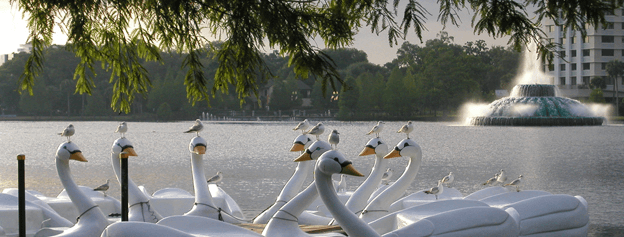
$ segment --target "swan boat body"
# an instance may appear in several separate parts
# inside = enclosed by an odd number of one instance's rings
[[[71,142],[67,142],[60,145],[57,150],[56,155],[56,159],[57,171],[62,184],[67,194],[74,204],[80,213],[75,224],[69,228],[44,228],[38,231],[35,236],[99,236],[102,232],[110,223],[98,205],[89,198],[74,181],[72,177],[69,165],[69,160],[75,160],[84,162],[88,161],[84,157],[76,144]]]
[[[227,202],[219,208],[214,202],[205,177],[203,165],[203,157],[206,152],[207,143],[206,140],[198,136],[192,139],[189,145],[189,150],[191,154],[192,171],[195,194],[195,202],[191,210],[184,214],[188,216],[199,216],[222,220],[231,223],[241,223],[240,219],[244,219],[244,216],[239,206],[232,200],[231,205]],[[230,195],[224,194],[227,196],[222,196],[221,199],[231,199]]]
[[[271,205],[268,209],[264,211],[254,218],[253,224],[264,224],[268,223],[275,213],[289,201],[298,194],[306,179],[311,172],[314,166],[314,161],[303,161],[301,162],[297,162],[297,166],[294,173],[284,186],[277,198],[275,203]],[[304,152],[313,142],[312,137],[303,134],[296,137],[290,150],[292,152]]]
[[[406,236],[425,236],[442,235],[465,236],[517,236],[519,232],[517,212],[512,208],[504,210],[487,206],[479,206],[459,209],[430,216],[389,232],[383,235],[399,237]],[[348,236],[369,237],[381,236],[373,227],[355,215],[340,202],[336,195],[331,178],[331,174],[344,173],[355,175],[359,174],[343,156],[338,151],[329,151],[322,155],[317,162],[314,175],[317,189],[322,199]],[[475,218],[476,215],[484,218]]]

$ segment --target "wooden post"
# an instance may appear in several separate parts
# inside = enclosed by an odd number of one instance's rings
[[[25,202],[26,197],[25,194],[25,164],[24,166],[25,158],[24,154],[17,155],[18,165],[18,205],[19,227],[19,237],[26,237],[26,223]]]
[[[129,213],[128,201],[128,154],[124,152],[123,151],[120,155],[121,169],[121,199],[122,221],[128,221],[128,211]]]

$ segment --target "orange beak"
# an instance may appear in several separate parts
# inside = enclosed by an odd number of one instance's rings
[[[83,162],[88,162],[88,160],[83,156],[81,152],[76,152],[72,154],[71,154],[69,159],[75,160]]]
[[[128,158],[130,156],[138,156],[137,154],[132,147],[128,147],[124,149],[123,149],[122,153],[120,155],[121,158]]]
[[[375,154],[375,149],[371,147],[367,147],[369,146],[365,147],[359,155],[360,156],[364,156],[371,155]]]
[[[294,143],[290,150],[292,152],[303,151],[304,149],[304,144],[300,143]]]
[[[344,167],[343,167],[340,173],[350,175],[362,177],[365,176],[358,171],[350,164]]]
[[[401,157],[400,152],[400,151],[396,150],[396,149],[384,156],[384,159],[388,159],[392,158]]]

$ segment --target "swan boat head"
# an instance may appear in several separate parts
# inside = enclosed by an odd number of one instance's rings
[[[419,154],[421,154],[421,149],[419,145],[415,142],[412,140],[408,138],[409,139],[404,139],[398,143],[395,147],[391,152],[384,156],[385,159],[408,156],[411,157],[418,157]]]
[[[337,174],[337,173],[356,176],[363,177],[364,175],[362,174],[353,167],[352,162],[348,161],[341,153],[335,150],[331,150],[322,154],[318,159],[315,170],[322,172],[328,175]]]
[[[364,148],[359,155],[360,156],[366,156],[376,154],[387,154],[388,147],[380,138],[376,137],[371,139],[366,143],[365,148]]]
[[[189,146],[189,152],[197,154],[202,155],[206,153],[207,143],[205,139],[201,137],[197,136],[190,141]]]
[[[135,153],[134,148],[132,144],[129,140],[124,137],[125,138],[119,138],[114,141],[111,149],[114,154],[117,155],[121,155],[119,156],[123,158],[127,158],[130,156],[138,156],[136,152]]]
[[[331,150],[331,145],[327,142],[319,140],[318,140],[313,143],[296,159],[293,161],[298,162],[311,160],[315,160],[318,158],[324,153],[327,151]]]
[[[76,144],[71,142],[67,142],[59,145],[59,146],[56,153],[56,159],[57,159],[68,162],[70,160],[74,160],[82,162],[88,162],[86,158],[84,157]]]
[[[303,134],[296,137],[290,150],[292,152],[304,151],[312,142],[313,140],[307,135]]]

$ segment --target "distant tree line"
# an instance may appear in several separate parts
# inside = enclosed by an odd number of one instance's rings
[[[186,71],[178,66],[183,64],[184,56],[176,53],[162,53],[163,62],[143,62],[150,77],[151,85],[148,92],[134,100],[130,114],[162,120],[195,118],[203,111],[229,110],[284,111],[302,109],[325,111],[329,110],[338,111],[338,119],[348,120],[363,119],[406,119],[418,116],[434,116],[455,113],[460,106],[467,101],[494,101],[496,89],[512,89],[510,83],[516,74],[521,54],[511,49],[498,46],[489,48],[483,40],[468,42],[462,46],[454,43],[454,38],[441,31],[437,38],[429,40],[422,46],[405,42],[397,49],[397,58],[384,65],[371,64],[363,51],[349,48],[323,51],[335,64],[345,84],[334,85],[338,88],[347,87],[345,92],[333,92],[330,87],[313,78],[301,80],[288,65],[289,60],[275,52],[261,55],[272,75],[258,74],[258,97],[248,97],[241,104],[234,87],[211,92],[210,104],[201,101],[191,106],[184,83]],[[62,46],[49,47],[45,52],[46,61],[33,89],[34,96],[18,93],[20,78],[29,55],[25,53],[16,54],[14,58],[0,67],[0,107],[2,113],[35,116],[113,116],[117,114],[111,109],[112,87],[110,73],[103,71],[104,66],[95,68],[92,76],[94,86],[91,96],[75,94],[76,82],[74,72],[80,60]],[[219,66],[213,55],[205,55],[200,59],[208,78],[213,78]],[[302,107],[304,99],[311,102],[310,106]],[[311,88],[308,95],[301,87]],[[214,81],[210,80],[207,87],[211,89]]]

